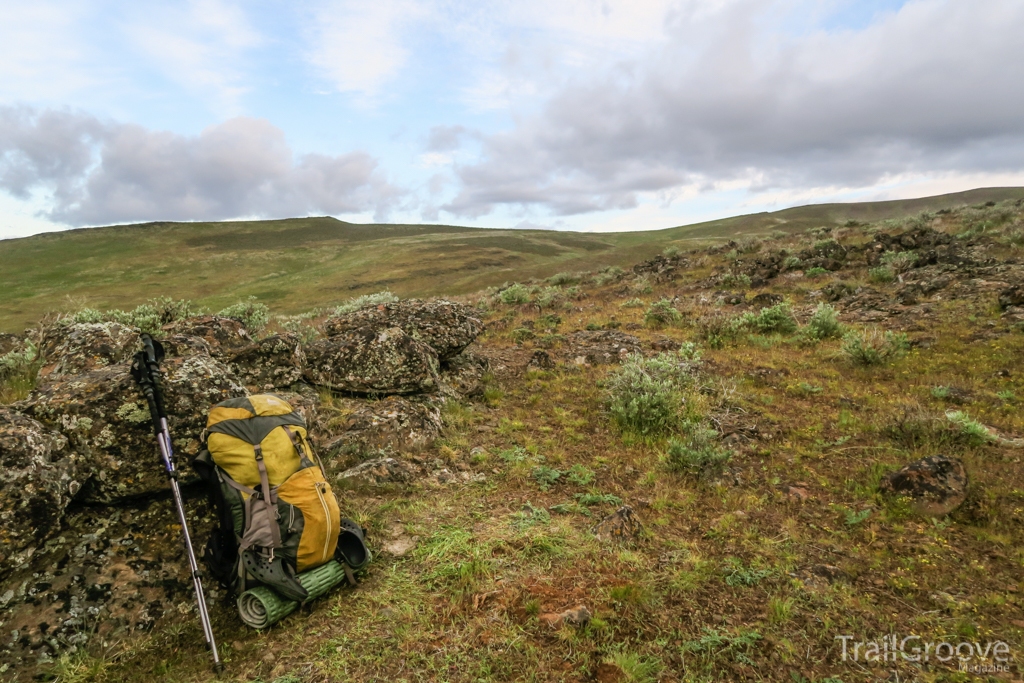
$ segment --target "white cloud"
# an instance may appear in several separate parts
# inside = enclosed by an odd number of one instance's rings
[[[76,30],[88,13],[84,3],[76,2],[59,3],[35,0],[31,2],[5,2],[0,9],[0,100],[57,100],[96,84],[97,74],[90,67],[92,51],[79,37]]]
[[[71,225],[99,224],[157,220],[219,220],[245,216],[282,217],[320,213],[339,215],[371,211],[381,220],[398,205],[406,193],[388,182],[378,169],[376,160],[362,151],[334,156],[309,154],[295,158],[282,131],[264,120],[240,117],[207,128],[195,137],[148,130],[136,125],[105,123],[83,113],[0,107],[0,188],[21,199],[48,193],[47,219]]]
[[[313,45],[309,55],[310,62],[320,70],[338,91],[358,94],[371,100],[377,95],[382,85],[397,74],[405,64],[409,55],[405,33],[412,23],[424,19],[430,9],[425,4],[409,0],[362,2],[358,0],[334,0],[325,2],[313,12],[310,30]]]
[[[480,217],[500,206],[536,206],[561,215],[630,208],[651,196],[738,183],[753,189],[870,187],[902,174],[967,174],[977,172],[1011,172],[1024,169],[1024,89],[1024,43],[1018,39],[1024,23],[1024,4],[1010,0],[979,0],[969,4],[918,0],[858,31],[813,31],[797,35],[779,34],[773,22],[781,4],[740,0],[699,15],[680,13],[671,24],[671,41],[639,59],[563,85],[538,114],[521,118],[511,130],[483,138],[483,159],[455,167],[463,189],[444,209],[458,216]]]
[[[209,99],[218,114],[225,116],[239,113],[241,109],[240,98],[249,90],[243,61],[248,51],[263,44],[264,40],[252,27],[241,7],[218,0],[192,0],[184,5],[155,9],[149,5],[144,5],[141,12],[133,14],[125,23],[124,32],[136,51],[146,56],[164,76],[190,92]]]

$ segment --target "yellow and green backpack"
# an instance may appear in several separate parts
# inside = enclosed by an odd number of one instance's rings
[[[309,443],[304,419],[287,401],[270,393],[222,401],[210,410],[205,435],[205,448],[195,460],[194,465],[207,484],[220,520],[219,529],[213,533],[204,556],[209,569],[222,584],[239,592],[256,583],[268,585],[285,597],[302,602],[309,596],[295,575],[333,560],[342,524],[338,502]]]

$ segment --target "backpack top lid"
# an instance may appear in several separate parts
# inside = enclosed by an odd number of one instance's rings
[[[304,419],[287,401],[273,394],[263,394],[226,400],[213,407],[209,414],[207,426],[207,447],[215,463],[238,483],[254,489],[260,482],[259,472],[255,459],[255,445],[260,445],[271,486],[279,485],[301,467],[300,456],[295,447],[301,448],[308,459],[313,457],[305,442],[306,426]],[[299,442],[294,444],[291,437],[282,427],[288,428]]]
[[[227,434],[251,444],[260,444],[269,432],[281,425],[300,427],[305,431],[306,424],[302,417],[287,401],[273,394],[262,394],[230,399],[214,405],[208,416],[207,429],[208,433],[220,433]]]

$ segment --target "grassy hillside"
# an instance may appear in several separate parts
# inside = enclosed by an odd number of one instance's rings
[[[999,300],[1012,284],[1024,284],[1024,207],[1007,203],[890,225],[843,228],[830,239],[804,234],[749,241],[737,249],[696,249],[658,260],[661,272],[582,280],[538,311],[540,287],[529,302],[498,294],[486,301],[487,330],[470,352],[489,360],[481,394],[444,403],[442,438],[422,452],[393,453],[434,473],[411,485],[344,489],[341,510],[367,527],[377,557],[358,589],[339,589],[261,634],[241,626],[230,599],[210,602],[230,681],[320,683],[339,681],[526,681],[680,683],[747,680],[805,683],[1010,681],[1021,677],[1024,540],[1024,372],[1024,311]],[[134,633],[99,653],[63,655],[51,669],[58,682],[213,681],[197,621],[185,606],[179,620]],[[965,500],[950,514],[917,510],[909,499],[881,493],[884,476],[912,461],[941,454],[959,459],[970,478]],[[957,671],[959,661],[868,658],[845,661],[839,637],[876,643],[888,635],[920,637],[920,643],[1005,643],[1016,660],[970,659],[970,666],[1007,666],[989,679]],[[619,543],[595,538],[595,525],[625,503],[644,525],[636,539]],[[595,334],[637,343],[649,358],[588,360],[584,340]],[[558,623],[558,614],[582,604],[592,616],[582,624]],[[343,410],[324,392],[319,410],[326,425]],[[122,543],[127,549],[143,532],[133,527]]]
[[[885,202],[815,205],[724,219],[657,231],[596,234],[549,231],[496,230],[447,226],[352,224],[328,218],[216,223],[159,223],[74,230],[0,242],[0,331],[19,331],[49,311],[88,306],[99,308],[130,308],[156,295],[190,299],[215,309],[252,295],[283,313],[294,313],[388,287],[400,296],[456,295],[513,280],[548,276],[561,271],[592,270],[609,265],[628,265],[657,253],[673,242],[685,247],[695,241],[782,230],[791,233],[814,227],[897,218],[943,207],[1024,198],[1024,188],[994,188],[921,199]]]

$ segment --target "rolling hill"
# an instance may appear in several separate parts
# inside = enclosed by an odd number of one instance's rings
[[[156,296],[191,299],[215,309],[253,295],[279,312],[297,312],[386,288],[404,297],[467,293],[507,281],[549,276],[559,271],[592,270],[608,265],[629,265],[661,251],[667,246],[775,231],[798,232],[809,228],[897,218],[951,206],[1024,198],[1024,188],[991,188],[926,198],[883,202],[812,205],[728,218],[656,231],[604,233],[487,229],[437,225],[353,224],[326,217],[214,223],[157,223],[78,229],[0,242],[0,331],[18,331],[48,312],[87,305],[97,308],[129,308]]]

